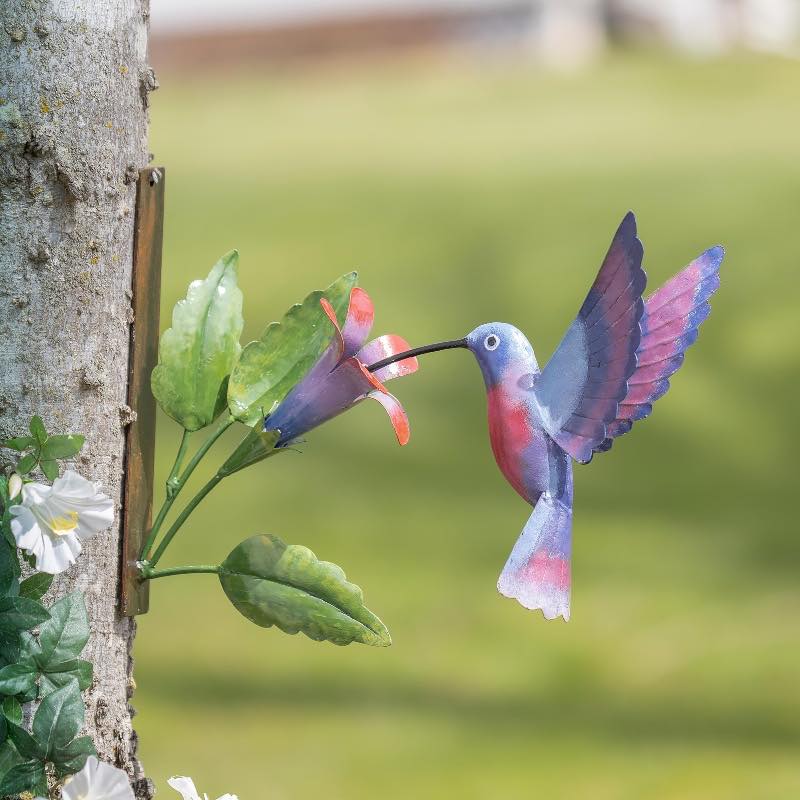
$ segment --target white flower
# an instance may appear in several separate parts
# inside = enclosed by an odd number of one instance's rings
[[[90,756],[82,770],[71,777],[63,786],[61,796],[63,800],[136,800],[128,776],[124,771],[99,761],[94,756]],[[35,800],[44,800],[42,797]]]
[[[183,800],[208,800],[208,797],[205,793],[201,799],[192,779],[187,777],[178,776],[169,779],[168,784],[182,795]],[[238,800],[236,795],[226,794],[217,799],[220,800]]]
[[[39,483],[27,483],[22,488],[22,503],[11,507],[11,530],[19,547],[35,557],[37,571],[54,574],[61,573],[74,563],[82,548],[82,541],[111,526],[114,518],[113,501],[107,496],[99,492],[99,484],[94,484],[73,471],[68,470],[50,486]]]
[[[23,484],[20,474],[14,473],[9,478],[8,486],[9,498],[14,499],[21,491]]]

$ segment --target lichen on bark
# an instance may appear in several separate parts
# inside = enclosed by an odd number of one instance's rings
[[[0,7],[0,436],[20,435],[33,414],[41,415],[49,431],[85,433],[87,443],[75,467],[115,498],[119,520],[125,453],[125,416],[131,317],[131,272],[136,172],[147,164],[147,97],[157,84],[147,61],[148,0],[2,0]],[[129,702],[133,684],[130,652],[135,630],[134,621],[120,617],[117,604],[120,536],[119,525],[88,543],[76,567],[59,577],[50,593],[55,598],[77,588],[85,592],[93,632],[84,656],[94,663],[95,679],[87,694],[87,732],[94,738],[100,757],[129,771],[138,798],[150,798],[153,792],[138,763]]]

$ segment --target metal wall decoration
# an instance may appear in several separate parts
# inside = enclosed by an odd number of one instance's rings
[[[121,609],[123,614],[131,616],[147,612],[149,603],[149,582],[141,580],[137,561],[151,523],[154,483],[154,467],[156,420],[156,403],[150,388],[150,375],[157,362],[158,350],[165,185],[165,169],[149,167],[140,171],[137,186],[132,286],[133,321],[131,328],[128,405],[135,415],[127,430],[127,455],[124,486],[121,584]]]
[[[682,365],[686,349],[697,339],[698,329],[710,312],[709,299],[719,286],[719,269],[724,254],[723,247],[711,247],[645,301],[642,296],[647,278],[642,266],[643,252],[633,213],[628,213],[619,227],[587,297],[549,362],[541,370],[529,341],[521,331],[506,323],[487,323],[476,328],[463,339],[429,345],[401,353],[370,366],[372,371],[409,356],[462,346],[473,352],[483,373],[488,397],[489,434],[497,464],[510,484],[534,509],[499,578],[497,590],[528,608],[541,610],[547,619],[570,617],[572,504],[573,500],[572,460],[586,465],[595,453],[610,450],[614,440],[651,413],[653,403],[669,390],[669,378]]]

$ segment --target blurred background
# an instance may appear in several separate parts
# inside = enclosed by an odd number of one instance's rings
[[[552,623],[495,594],[495,580],[530,511],[497,471],[488,445],[482,380],[468,352],[427,356],[418,374],[392,384],[412,419],[412,443],[400,450],[378,404],[365,404],[309,435],[302,454],[287,454],[234,476],[203,504],[163,564],[219,562],[242,538],[272,532],[342,566],[395,636],[393,648],[337,647],[254,627],[232,610],[212,575],[158,580],[137,641],[137,720],[143,760],[165,797],[167,776],[190,773],[211,797],[234,791],[243,800],[548,797],[554,800],[778,800],[800,797],[800,728],[796,493],[792,458],[798,442],[798,213],[800,209],[800,4],[794,0],[439,2],[388,0],[152,0],[152,59],[162,86],[152,103],[152,151],[168,172],[162,323],[167,327],[172,305],[231,246],[240,248],[248,340],[307,293],[356,267],[378,310],[375,333],[398,332],[415,344],[460,336],[482,321],[506,320],[526,330],[544,363],[575,314],[625,211],[636,210],[652,289],[713,243],[727,246],[722,286],[701,336],[653,416],[576,474],[573,620]],[[177,447],[175,426],[160,419],[158,483],[163,483]],[[233,440],[213,451],[208,470],[224,458]]]

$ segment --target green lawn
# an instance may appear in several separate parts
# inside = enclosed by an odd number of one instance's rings
[[[165,75],[154,101],[152,147],[169,171],[163,321],[190,279],[203,276],[220,253],[239,247],[248,339],[311,290],[356,267],[377,306],[376,332],[399,332],[415,343],[460,336],[482,321],[507,320],[525,329],[543,362],[575,314],[618,223],[628,208],[636,210],[653,289],[712,243],[727,246],[723,285],[698,344],[651,418],[576,475],[573,621],[550,623],[495,594],[496,577],[529,512],[495,467],[487,441],[483,387],[478,369],[465,351],[429,356],[417,375],[393,384],[412,418],[412,443],[400,450],[378,404],[366,404],[311,434],[302,454],[282,455],[229,480],[178,537],[164,564],[221,560],[238,540],[269,531],[342,565],[393,633],[393,648],[338,647],[251,626],[229,606],[213,576],[176,577],[153,585],[151,613],[141,619],[136,651],[138,727],[146,766],[167,797],[166,776],[189,773],[212,798],[231,790],[243,800],[395,800],[529,798],[576,800],[779,800],[800,796],[800,660],[797,532],[793,456],[797,442],[800,147],[800,63],[744,59],[705,64],[630,57],[614,59],[578,76],[555,76],[507,64],[356,66],[285,75],[197,78]],[[172,424],[160,420],[159,475],[165,477],[178,442]]]

